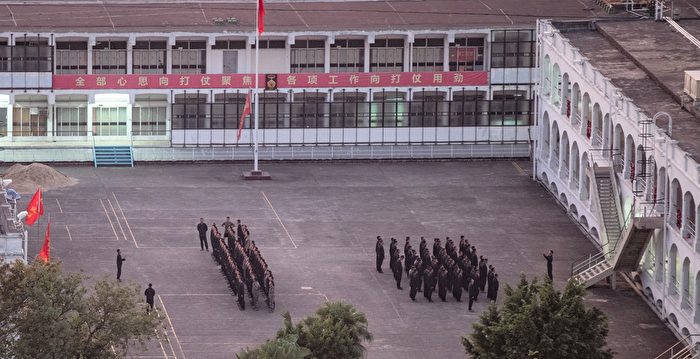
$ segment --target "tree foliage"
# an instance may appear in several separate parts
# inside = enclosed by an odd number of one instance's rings
[[[242,353],[237,354],[237,359],[302,359],[307,358],[311,355],[311,351],[309,349],[302,347],[297,343],[298,337],[294,335],[287,335],[280,338],[276,338],[272,340],[268,340],[258,348],[244,350]]]
[[[474,332],[470,335],[462,337],[462,342],[467,354],[476,359],[528,358],[545,359],[567,358],[572,359],[612,359],[612,352],[606,348],[606,337],[608,333],[607,318],[598,308],[587,309],[583,302],[584,288],[572,282],[568,283],[563,293],[554,290],[550,281],[540,285],[536,279],[529,283],[523,274],[517,288],[506,286],[504,303],[500,310],[492,304],[474,325]]]
[[[83,275],[74,273],[62,273],[60,263],[50,263],[36,262],[31,265],[15,262],[13,263],[0,263],[0,357],[29,358],[117,358],[126,355],[130,343],[143,344],[155,335],[155,329],[160,322],[157,315],[147,315],[137,285],[121,285],[106,279],[99,280],[89,289],[81,284],[89,278]]]
[[[283,314],[284,326],[278,331],[276,340],[268,341],[260,347],[252,350],[246,350],[238,355],[239,359],[260,358],[289,358],[285,357],[269,356],[272,348],[278,353],[284,348],[295,349],[289,346],[289,341],[293,339],[298,347],[307,350],[303,356],[288,357],[293,358],[332,359],[353,359],[362,357],[366,349],[362,343],[372,341],[372,336],[368,329],[368,323],[365,315],[350,304],[342,302],[327,302],[311,316],[301,320],[297,325],[293,324],[291,316],[288,312]],[[302,352],[292,352],[301,356]]]

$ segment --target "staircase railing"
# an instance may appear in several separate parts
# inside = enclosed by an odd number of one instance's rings
[[[596,245],[596,249],[587,255],[574,261],[571,266],[571,277],[575,276],[596,265],[607,260],[615,257],[618,243],[622,242],[622,238],[627,235],[628,230],[631,226],[634,211],[630,211],[621,228],[619,236],[611,246],[609,238],[607,242],[600,245]]]
[[[700,334],[691,334],[684,337],[672,346],[662,353],[658,355],[655,359],[675,359],[686,358],[690,355],[694,355],[690,358],[697,358],[696,346],[698,345],[693,343],[692,338],[700,336]]]

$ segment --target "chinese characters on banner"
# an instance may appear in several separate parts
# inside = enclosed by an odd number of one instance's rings
[[[456,86],[481,86],[488,85],[488,73],[484,71],[470,71],[466,72],[410,72],[388,73],[309,73],[277,74],[277,88],[324,88],[347,87],[421,87]],[[126,75],[53,75],[53,90],[67,89],[81,90],[106,89],[168,89],[249,88],[254,86],[254,75],[248,74],[185,74],[147,75],[130,74]],[[266,74],[260,74],[259,83],[261,88],[265,87]]]

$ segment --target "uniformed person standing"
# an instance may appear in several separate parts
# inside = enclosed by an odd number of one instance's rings
[[[420,286],[420,284],[418,276],[418,271],[416,265],[414,265],[409,271],[409,282],[410,288],[409,295],[412,300],[415,301],[415,297],[419,286]]]
[[[444,302],[446,301],[447,285],[448,277],[448,273],[445,267],[440,265],[439,269],[438,280],[438,295],[440,299]]]
[[[470,282],[469,287],[468,293],[469,295],[469,308],[468,306],[469,311],[473,311],[472,306],[477,297],[478,293],[479,293],[479,289],[478,285],[476,281],[472,279]]]
[[[393,273],[394,269],[394,265],[396,260],[398,257],[398,252],[397,243],[396,239],[392,237],[390,241],[390,245],[389,249],[390,253],[390,269]]]
[[[494,272],[494,277],[492,281],[492,283],[489,287],[490,297],[491,300],[495,302],[497,301],[497,296],[499,287],[498,274]]]
[[[375,247],[376,255],[376,268],[379,273],[383,273],[382,268],[382,266],[384,258],[384,252],[383,241],[381,237],[377,235],[377,242]]]
[[[154,301],[155,291],[152,287],[152,283],[149,283],[147,288],[144,293],[144,294],[146,298],[146,302],[148,306],[146,311],[148,312],[146,313],[150,313],[150,311],[154,309]]]
[[[453,296],[457,302],[461,302],[462,286],[462,271],[456,266],[455,265],[454,270],[452,288],[452,292]]]
[[[479,264],[479,274],[480,280],[479,285],[481,292],[485,291],[486,286],[487,282],[488,266],[488,260],[485,258],[481,257],[481,260]]]
[[[423,293],[424,297],[429,301],[427,302],[432,302],[432,294],[434,290],[435,285],[434,280],[434,276],[432,266],[426,265],[424,272],[424,276],[423,280],[424,286]]]
[[[405,256],[400,256],[398,260],[395,262],[393,270],[394,277],[395,281],[396,279],[397,289],[402,290],[401,283],[402,276],[403,272],[402,261],[404,257]]]
[[[203,218],[200,218],[200,222],[197,226],[197,230],[199,234],[200,243],[201,251],[204,251],[205,246],[208,252],[208,244],[206,238],[206,234],[208,230],[208,226],[204,222]]]
[[[548,255],[543,253],[543,255],[547,262],[547,274],[550,281],[554,280],[553,279],[553,250],[550,250]]]
[[[121,255],[120,249],[117,249],[117,255],[116,259],[117,269],[117,279],[120,283],[121,282],[121,278],[120,280],[122,270],[122,266],[123,262],[127,259]]]

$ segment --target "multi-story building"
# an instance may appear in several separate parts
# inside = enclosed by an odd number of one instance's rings
[[[240,141],[236,134],[246,95],[253,83],[255,46],[259,46],[261,86],[268,86],[260,95],[259,115],[261,158],[464,157],[516,157],[529,155],[534,108],[535,18],[556,3],[563,15],[597,16],[574,2],[547,1],[533,9],[536,13],[523,16],[515,3],[497,9],[485,4],[464,4],[452,1],[404,2],[370,2],[267,4],[266,29],[258,45],[255,41],[255,3],[193,3],[175,4],[158,1],[139,4],[115,1],[101,5],[73,3],[57,6],[27,3],[8,4],[0,21],[0,140],[5,161],[92,161],[93,146],[101,144],[132,144],[136,160],[242,159],[251,157],[251,117],[246,119]]]
[[[632,271],[644,294],[660,316],[682,335],[700,332],[700,267],[699,208],[694,198],[700,198],[700,129],[696,94],[683,86],[692,82],[692,73],[686,74],[686,70],[696,70],[700,42],[689,33],[697,33],[700,23],[689,20],[676,22],[668,17],[659,16],[659,22],[652,19],[633,21],[574,21],[566,22],[538,21],[538,55],[540,76],[535,157],[536,176],[559,200],[573,217],[601,246],[594,252],[572,265],[573,274],[588,286],[618,271]]]

